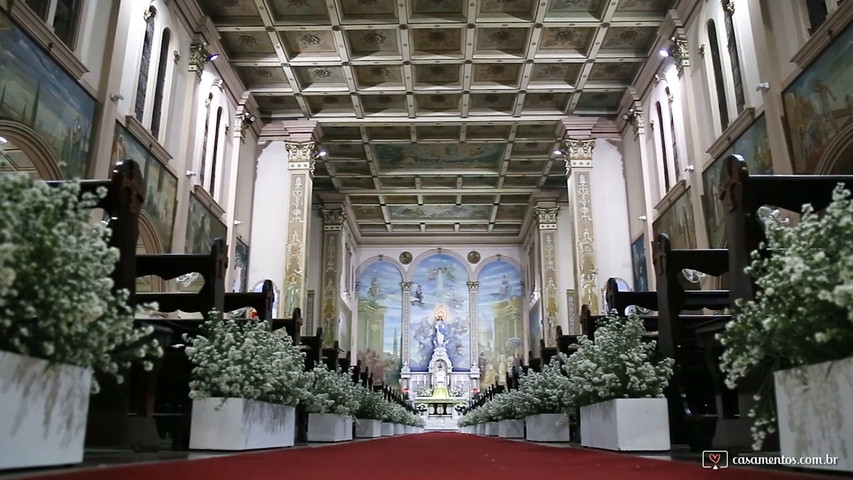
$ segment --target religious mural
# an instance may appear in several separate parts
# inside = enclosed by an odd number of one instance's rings
[[[468,143],[464,144],[414,143],[398,144],[379,144],[374,147],[381,172],[401,170],[417,166],[420,170],[429,169],[444,169],[448,168],[498,171],[502,162],[505,146],[495,143]]]
[[[232,292],[246,292],[247,288],[248,274],[249,246],[240,239],[238,238],[236,241],[234,252],[234,258],[232,264],[232,268],[234,269],[232,281]]]
[[[358,279],[358,358],[364,367],[369,369],[373,374],[374,382],[379,383],[384,382],[389,385],[399,385],[402,347],[403,318],[402,299],[402,274],[394,264],[386,261],[379,261],[370,264],[360,272]]]
[[[195,195],[190,195],[189,201],[188,222],[187,226],[185,252],[188,253],[209,253],[214,239],[219,238],[225,239],[227,244],[227,229],[222,221],[197,199]]]
[[[655,239],[662,233],[668,234],[673,249],[695,249],[697,246],[693,210],[688,189],[664,212],[661,214],[655,222],[653,228]]]
[[[120,160],[131,159],[138,163],[143,175],[143,180],[146,187],[146,197],[143,206],[143,210],[153,224],[166,252],[171,252],[177,195],[177,177],[171,173],[167,167],[155,157],[127,130],[117,122],[115,130],[111,158],[112,166]]]
[[[477,364],[480,371],[480,385],[482,390],[497,382],[504,385],[507,371],[514,365],[521,365],[524,357],[523,330],[523,303],[520,271],[514,264],[500,260],[491,262],[482,268],[479,274],[478,299],[477,312],[478,318],[477,327],[478,355]]]
[[[649,287],[647,265],[645,235],[642,235],[632,243],[632,263],[634,291],[648,291]]]
[[[528,351],[533,352],[533,356],[538,356],[538,352],[540,351],[540,341],[544,338],[541,314],[541,308],[535,308],[530,310],[529,317],[529,340]]]
[[[351,337],[352,314],[347,310],[345,310],[340,313],[338,320],[337,333],[337,340],[339,344],[339,348],[345,352],[349,352],[351,348],[352,336]]]
[[[0,118],[21,122],[34,130],[55,154],[60,163],[59,168],[65,178],[84,178],[87,173],[91,156],[92,124],[97,104],[74,79],[52,61],[50,57],[6,16],[0,12],[0,68]]]
[[[435,347],[433,340],[436,329],[436,318],[442,318],[446,331],[446,351],[455,371],[470,371],[470,334],[468,275],[467,270],[460,260],[447,254],[435,254],[422,259],[414,268],[412,277],[409,357],[409,365],[412,372],[426,372]]]
[[[392,220],[444,220],[448,221],[465,220],[489,220],[492,209],[492,205],[424,205],[420,206],[388,206],[389,214]]]
[[[762,115],[726,151],[703,172],[703,183],[704,193],[702,200],[704,215],[711,248],[721,248],[725,246],[726,238],[725,225],[725,214],[719,199],[719,180],[722,167],[722,160],[733,154],[742,156],[747,165],[749,172],[753,174],[768,174],[773,172],[771,154],[767,131],[766,117]]]
[[[848,27],[786,90],[783,96],[784,106],[793,163],[794,174],[829,173],[841,173],[837,167],[834,172],[823,171],[820,165],[821,157],[839,133],[848,126],[853,118],[853,31],[853,27]],[[848,166],[845,173],[853,172]]]

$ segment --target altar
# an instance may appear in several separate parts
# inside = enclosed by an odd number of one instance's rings
[[[427,430],[456,430],[458,420],[461,415],[457,409],[468,404],[472,390],[479,385],[480,372],[476,365],[472,365],[469,372],[454,372],[452,363],[447,351],[447,331],[442,310],[438,310],[435,315],[434,334],[434,349],[427,372],[411,372],[407,361],[403,366],[401,372],[401,384],[422,416]]]

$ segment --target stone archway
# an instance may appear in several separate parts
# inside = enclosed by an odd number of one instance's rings
[[[13,170],[20,171],[26,171],[35,177],[44,180],[60,180],[65,179],[59,167],[59,160],[55,154],[33,129],[18,122],[7,120],[0,120],[0,137],[5,141],[0,141],[0,152],[11,165]]]

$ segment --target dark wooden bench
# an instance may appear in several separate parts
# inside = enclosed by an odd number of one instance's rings
[[[258,318],[265,320],[271,320],[274,316],[273,306],[275,298],[273,281],[269,280],[265,280],[262,285],[261,292],[233,292],[225,293],[224,304],[224,312],[232,312],[244,308],[251,308],[255,310]]]

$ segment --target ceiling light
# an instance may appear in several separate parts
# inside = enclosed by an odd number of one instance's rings
[[[215,53],[208,55],[207,62],[212,61],[218,57],[219,55]]]
[[[670,56],[669,51],[666,49],[661,49],[659,52],[660,56],[662,57],[666,57]]]
[[[326,156],[327,154],[327,152],[323,150],[322,150],[318,152],[317,155],[323,157],[321,156]]]
[[[553,154],[559,156],[564,155],[565,152],[564,151],[559,149],[555,149],[553,152]]]
[[[0,137],[0,144],[4,144],[8,143],[8,140],[6,138],[2,137]]]

